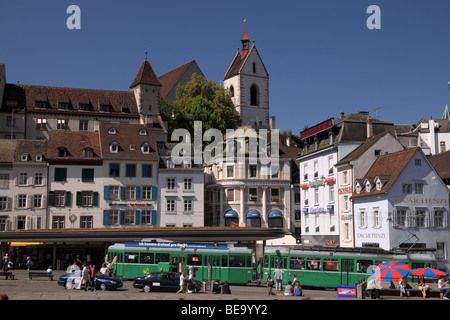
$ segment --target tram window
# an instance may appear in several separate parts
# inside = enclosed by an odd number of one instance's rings
[[[247,267],[251,267],[252,265],[251,256],[247,256],[246,261],[246,265]]]
[[[306,269],[309,270],[320,270],[321,262],[321,258],[308,257],[306,261]]]
[[[189,254],[188,257],[188,263],[189,265],[198,266],[202,265],[202,257],[201,255],[197,255]]]
[[[124,263],[138,263],[138,259],[139,255],[137,252],[126,252],[125,255]]]
[[[329,258],[325,258],[324,260],[323,258],[323,270],[326,271],[339,271],[339,263],[338,259]]]
[[[140,260],[141,263],[148,264],[154,264],[154,253],[141,253]]]
[[[230,255],[229,260],[230,267],[245,267],[245,256],[236,256]]]
[[[269,266],[269,256],[265,255],[264,258],[264,268],[268,268]]]
[[[369,267],[374,265],[374,262],[371,260],[357,260],[357,272],[362,273],[368,273],[368,269]]]
[[[304,270],[305,268],[305,258],[301,257],[291,257],[290,260],[290,267],[291,269]]]
[[[168,253],[156,253],[155,263],[157,264],[161,262],[170,262],[170,254]]]
[[[416,269],[426,267],[428,266],[424,266],[424,262],[412,262],[412,266],[411,269]]]
[[[283,269],[286,268],[286,263],[287,257],[273,256],[271,258],[271,267],[274,268],[278,267],[278,266]]]
[[[227,267],[228,265],[228,260],[226,255],[223,255],[221,261],[222,259],[222,265],[220,266],[224,267]]]

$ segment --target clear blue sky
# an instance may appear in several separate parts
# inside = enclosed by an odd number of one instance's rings
[[[148,48],[150,61],[156,73],[160,75],[191,60],[195,59],[208,80],[220,83],[235,54],[244,30],[243,18],[247,18],[247,29],[250,39],[256,41],[256,46],[270,75],[270,114],[276,117],[277,127],[281,130],[292,130],[297,134],[307,125],[312,126],[331,117],[338,118],[339,112],[352,113],[361,110],[368,111],[374,116],[378,107],[378,119],[403,124],[415,123],[421,118],[441,118],[445,105],[450,103],[450,94],[447,83],[450,78],[450,1],[446,0],[369,0],[226,0],[173,0],[155,1],[151,0],[105,1],[70,0],[32,1],[0,1],[0,63],[6,63],[7,82],[25,84],[127,91],[144,58],[144,47]],[[81,30],[70,30],[66,28],[67,7],[73,4],[81,8]],[[381,8],[381,30],[368,30],[365,22],[370,16],[365,10],[373,3]]]

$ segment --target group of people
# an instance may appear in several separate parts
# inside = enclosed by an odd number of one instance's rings
[[[188,276],[185,276],[185,272],[183,271],[181,272],[179,286],[180,284],[180,290],[176,292],[178,293],[195,293],[196,291],[196,287],[194,279],[195,275],[195,271],[193,266],[189,266],[188,271]]]
[[[381,287],[377,282],[376,277],[372,277],[367,283],[367,291],[369,291],[371,295],[372,299],[381,299],[380,295],[380,291]],[[450,293],[450,287],[445,287],[450,281],[445,281],[445,277],[441,276],[438,281],[438,285],[439,291],[443,293],[443,299],[449,299]],[[401,297],[409,297],[408,289],[411,288],[404,276],[403,276],[398,280],[398,285]],[[418,287],[422,294],[423,298],[427,298],[427,294],[430,289],[430,287],[425,280],[423,276],[420,276],[418,283]]]
[[[268,274],[267,285],[267,295],[276,295],[273,291],[273,287],[275,286],[277,294],[279,295],[292,296],[303,296],[302,289],[300,283],[297,279],[295,274],[292,274],[293,281],[288,281],[283,293],[282,283],[284,272],[279,266],[273,272],[275,280]]]

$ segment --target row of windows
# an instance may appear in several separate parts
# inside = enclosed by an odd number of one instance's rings
[[[125,210],[111,209],[109,210],[103,210],[103,224],[106,225],[156,225],[157,221],[157,211],[149,209],[137,210],[129,209]]]
[[[53,191],[49,191],[48,202],[48,206],[61,207],[68,207],[72,206],[72,192],[68,191],[60,190]],[[76,205],[82,207],[99,207],[99,193],[92,191],[76,191]]]
[[[158,190],[157,186],[138,186],[132,185],[126,186],[112,185],[104,186],[104,199],[107,200],[157,200],[157,194]]]

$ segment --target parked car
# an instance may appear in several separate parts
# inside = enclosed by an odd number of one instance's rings
[[[157,291],[162,291],[177,292],[180,288],[179,284],[180,278],[179,274],[172,272],[154,272],[149,274],[144,277],[138,277],[134,279],[133,284],[134,288],[142,289],[146,292]],[[194,280],[196,289],[196,291],[201,291],[202,285],[200,281]]]
[[[65,275],[60,276],[58,283],[59,286],[62,286],[67,289],[84,289],[85,285],[81,283],[82,275],[80,269],[72,272]],[[95,281],[96,285],[96,289],[103,290],[101,291],[108,290],[114,290],[123,286],[122,280],[118,278],[113,278],[103,274],[96,273]]]

